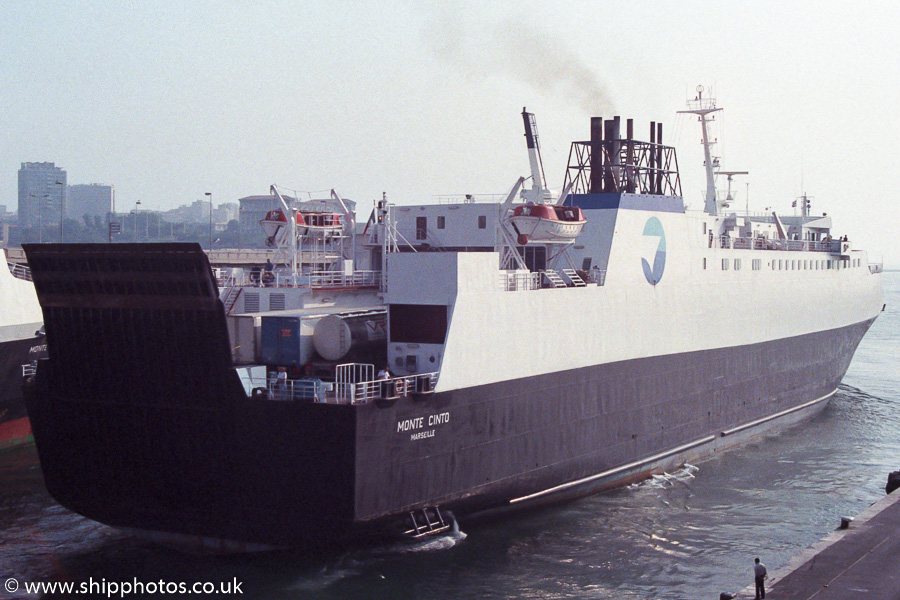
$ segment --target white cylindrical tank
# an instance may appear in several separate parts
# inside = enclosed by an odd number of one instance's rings
[[[360,350],[375,343],[384,343],[387,338],[386,331],[387,314],[384,309],[361,312],[331,314],[320,319],[315,327],[313,335],[313,342],[316,352],[324,359],[334,361],[342,359],[353,349]]]

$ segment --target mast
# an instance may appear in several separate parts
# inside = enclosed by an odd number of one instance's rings
[[[715,98],[702,99],[704,88],[701,84],[696,87],[697,95],[694,100],[688,102],[689,109],[677,112],[681,114],[698,114],[702,128],[702,142],[704,149],[705,165],[707,184],[706,196],[704,208],[705,212],[714,215],[718,215],[718,206],[715,185],[715,168],[718,163],[718,158],[714,162],[711,153],[711,145],[716,142],[710,142],[708,132],[708,122],[712,120],[708,115],[723,109],[715,107]]]

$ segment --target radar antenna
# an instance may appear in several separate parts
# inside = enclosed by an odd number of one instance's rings
[[[750,173],[746,171],[720,171],[722,170],[716,172],[717,175],[725,175],[727,178],[727,191],[725,200],[718,204],[717,208],[728,208],[733,201],[733,197],[731,187],[734,175],[747,175]]]

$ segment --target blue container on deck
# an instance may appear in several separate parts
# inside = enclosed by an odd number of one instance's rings
[[[261,320],[261,359],[264,364],[271,365],[299,367],[303,365],[301,353],[301,340],[300,336],[301,316],[263,316]]]

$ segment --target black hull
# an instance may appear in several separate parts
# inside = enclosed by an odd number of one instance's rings
[[[40,282],[53,268],[29,252],[47,324],[51,360],[43,362],[26,398],[48,490],[61,504],[88,517],[115,526],[274,545],[317,546],[390,532],[415,510],[436,505],[459,516],[544,502],[624,483],[664,468],[702,457],[793,422],[823,407],[837,386],[871,320],[839,329],[751,345],[618,362],[432,395],[403,397],[393,404],[337,405],[277,402],[247,398],[230,364],[222,306],[212,286],[205,301],[190,300],[190,313],[177,306],[161,309],[158,298],[98,310],[81,296],[68,302]],[[159,331],[166,330],[175,355],[147,351],[147,338],[162,343]],[[190,255],[198,278],[206,277],[199,251]],[[120,376],[112,377],[103,358],[114,356]],[[98,332],[87,344],[79,329]]]

